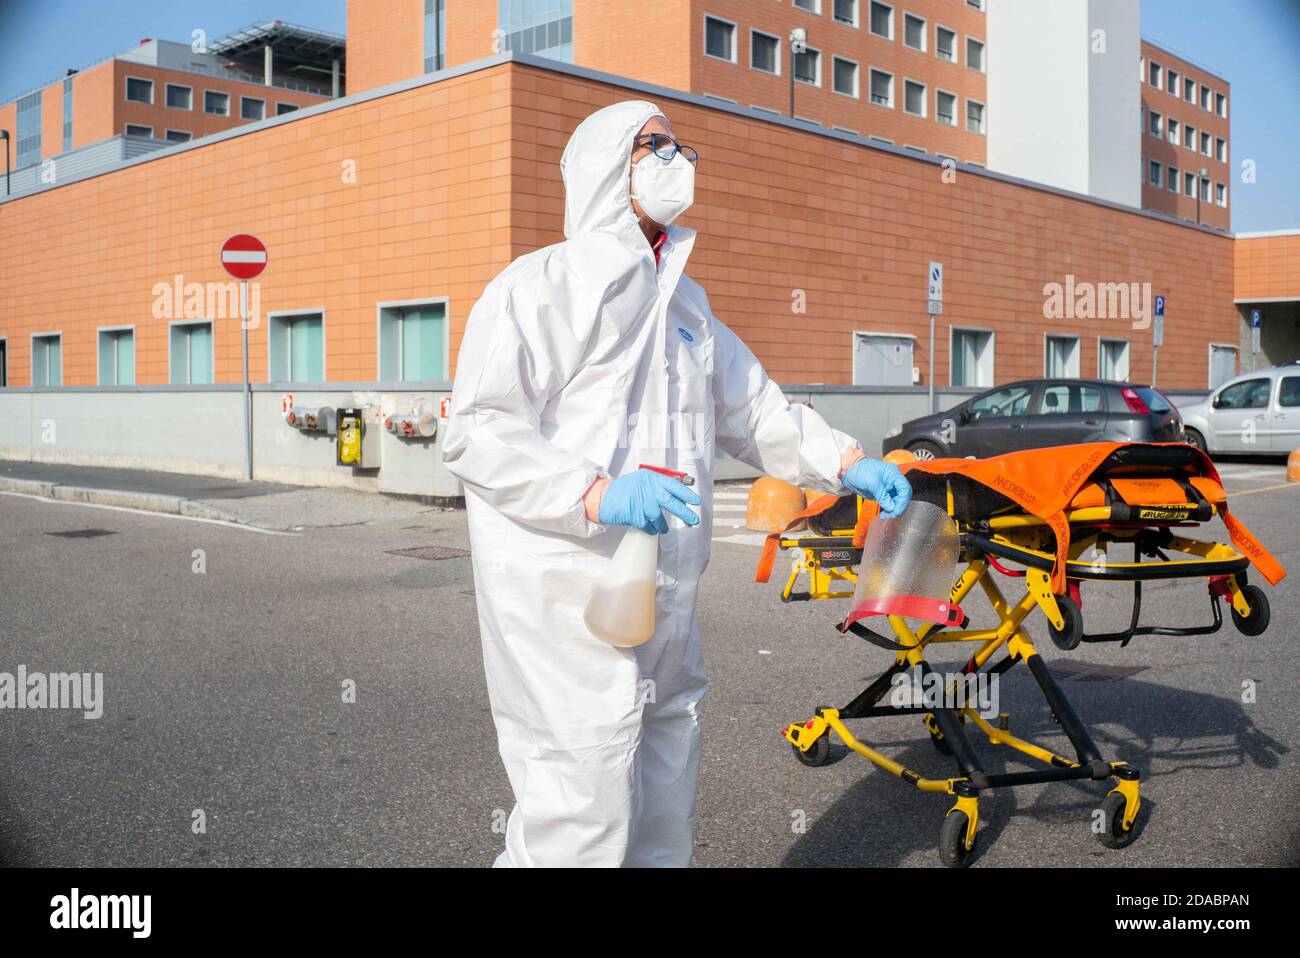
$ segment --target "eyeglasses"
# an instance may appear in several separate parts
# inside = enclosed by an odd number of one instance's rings
[[[670,136],[660,133],[638,134],[634,139],[634,149],[648,140],[652,152],[658,157],[666,161],[671,161],[677,153],[681,153],[690,163],[696,164],[699,157],[698,153],[693,147],[680,145]]]

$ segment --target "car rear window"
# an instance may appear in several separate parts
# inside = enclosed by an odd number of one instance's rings
[[[1153,413],[1162,414],[1170,411],[1173,407],[1161,393],[1150,387],[1134,387],[1134,391],[1143,402]]]

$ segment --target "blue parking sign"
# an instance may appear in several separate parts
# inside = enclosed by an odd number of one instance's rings
[[[1161,295],[1154,296],[1155,316],[1162,317],[1165,315],[1165,297]]]
[[[1257,309],[1252,309],[1250,315],[1251,327],[1257,329],[1262,327],[1262,314],[1261,310],[1256,308]]]

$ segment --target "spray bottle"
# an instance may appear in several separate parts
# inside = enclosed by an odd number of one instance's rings
[[[593,635],[609,644],[620,647],[632,647],[642,644],[653,635],[655,627],[655,595],[659,545],[657,536],[645,533],[634,527],[628,527],[603,577],[597,582],[584,612],[584,622]],[[694,478],[684,473],[641,463],[640,467],[677,478],[686,485],[694,485]]]

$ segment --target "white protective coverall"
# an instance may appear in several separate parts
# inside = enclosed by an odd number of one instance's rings
[[[566,193],[565,241],[520,257],[490,282],[472,311],[460,353],[443,453],[447,468],[464,483],[486,680],[502,757],[515,798],[498,866],[686,866],[690,859],[700,748],[699,706],[707,687],[694,606],[710,547],[715,446],[773,477],[841,494],[841,452],[858,444],[803,405],[790,405],[747,347],[712,314],[704,290],[683,274],[695,231],[671,226],[658,264],[630,206],[629,175],[633,136],[660,110],[649,102],[629,101],[603,108],[577,126],[561,162]],[[625,530],[588,521],[582,497],[598,476],[619,476],[644,462],[690,473],[702,500],[700,525],[689,528],[673,517],[659,541],[655,634],[634,650],[613,647],[592,636],[582,620],[585,603]]]

